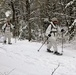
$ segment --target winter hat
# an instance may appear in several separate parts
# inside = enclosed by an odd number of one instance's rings
[[[55,17],[51,19],[52,22],[57,21],[58,23],[58,19]]]

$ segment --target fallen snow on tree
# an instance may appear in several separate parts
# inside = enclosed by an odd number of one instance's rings
[[[70,2],[66,4],[65,8],[66,8],[73,4],[76,0],[72,0],[74,1],[70,1]]]

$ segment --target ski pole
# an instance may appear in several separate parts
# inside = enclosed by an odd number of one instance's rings
[[[62,55],[63,53],[63,31],[62,33]]]
[[[42,47],[46,42],[48,39],[45,40],[45,41],[38,50],[38,53]]]
[[[63,35],[64,29],[61,30],[62,34],[62,55],[63,53]]]
[[[15,42],[16,44],[16,32],[17,34],[16,30],[16,26],[15,25],[14,32]]]

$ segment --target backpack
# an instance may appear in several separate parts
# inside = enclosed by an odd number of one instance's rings
[[[3,32],[5,32],[7,25],[6,23],[6,25]],[[11,24],[10,26],[10,33],[12,31]]]
[[[55,27],[54,26],[51,22],[51,29],[50,34],[53,33],[55,37],[56,32],[57,34],[58,29]]]
[[[56,30],[56,31],[52,31],[54,32],[57,32],[57,29],[57,27],[56,27],[51,23],[50,22],[51,26],[51,30],[54,29]]]
[[[44,30],[45,32],[47,28],[50,24],[50,22],[44,22],[43,26]]]

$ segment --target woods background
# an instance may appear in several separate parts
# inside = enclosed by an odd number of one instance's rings
[[[2,26],[5,22],[6,18],[10,18],[12,23],[14,24],[12,25],[15,25],[14,35],[15,37],[15,35],[20,37],[20,39],[28,39],[29,41],[31,40],[35,40],[39,41],[43,40],[44,36],[45,30],[47,26],[48,25],[44,24],[44,20],[47,20],[47,18],[50,22],[51,18],[56,17],[57,17],[59,21],[59,25],[63,27],[64,26],[66,26],[70,34],[74,31],[74,29],[73,27],[70,31],[69,29],[69,25],[70,27],[71,25],[76,18],[76,0],[0,0],[0,30]],[[8,14],[10,15],[6,15],[6,12],[12,12],[10,13]]]

